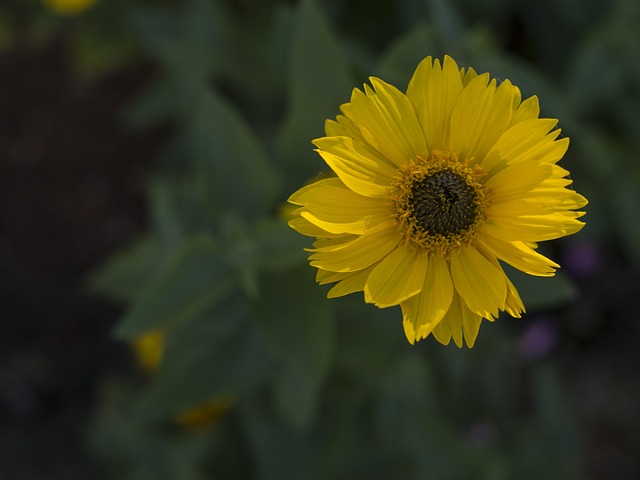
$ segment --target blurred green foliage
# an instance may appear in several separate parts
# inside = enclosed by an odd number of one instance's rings
[[[634,60],[640,53],[640,4],[634,0],[453,1],[407,0],[374,3],[361,0],[230,2],[219,0],[186,0],[182,2],[103,1],[77,18],[63,20],[41,12],[30,17],[31,39],[39,39],[65,28],[80,69],[93,75],[141,59],[155,64],[156,77],[125,113],[125,122],[133,131],[169,125],[166,144],[147,189],[150,232],[100,266],[90,280],[92,291],[122,304],[126,310],[115,331],[118,339],[131,342],[148,332],[160,330],[167,334],[161,366],[141,385],[130,379],[107,380],[91,432],[91,444],[116,479],[193,480],[209,478],[312,479],[344,478],[445,479],[580,479],[579,436],[551,362],[532,363],[518,355],[516,334],[503,324],[527,321],[502,319],[483,328],[473,351],[443,347],[429,339],[412,347],[404,340],[399,309],[379,310],[363,303],[359,295],[328,301],[325,287],[317,286],[302,249],[310,243],[287,227],[284,204],[289,193],[327,171],[309,141],[323,134],[323,124],[369,75],[379,76],[403,89],[418,62],[426,56],[452,55],[458,62],[518,84],[526,97],[537,93],[545,116],[557,117],[573,142],[565,162],[590,203],[584,237],[601,243],[616,231],[628,258],[640,263],[640,247],[639,194],[640,65]],[[580,293],[564,273],[550,280],[513,274],[529,312],[545,311],[575,300]],[[220,394],[232,394],[239,400],[216,422],[196,430],[175,424],[179,414]],[[0,20],[0,45],[11,35],[12,23]],[[23,5],[20,20],[33,12]]]

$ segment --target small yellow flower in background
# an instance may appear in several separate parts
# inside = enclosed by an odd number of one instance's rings
[[[165,333],[161,331],[151,331],[139,337],[132,342],[138,365],[144,370],[148,372],[153,372],[159,368],[164,353],[165,339]]]
[[[517,318],[525,310],[517,291],[503,270],[499,260],[531,275],[552,276],[559,265],[535,251],[538,242],[573,234],[583,227],[580,210],[588,201],[569,188],[568,171],[556,164],[568,150],[569,138],[559,138],[558,120],[539,118],[539,104],[535,96],[522,101],[520,90],[507,80],[499,84],[486,73],[479,75],[472,69],[462,69],[447,55],[442,63],[427,57],[417,68],[405,93],[373,76],[363,92],[354,88],[350,102],[341,106],[342,115],[325,123],[326,136],[313,141],[319,153],[337,177],[320,180],[297,191],[288,200],[299,207],[289,225],[299,233],[316,238],[309,258],[320,284],[337,283],[329,292],[330,299],[363,290],[365,301],[381,308],[401,305],[405,335],[411,344],[432,334],[440,343],[473,346],[483,318],[492,322],[502,310]]]
[[[193,430],[202,428],[213,424],[225,413],[231,409],[237,400],[235,396],[223,393],[215,396],[210,401],[198,406],[187,409],[180,413],[177,418],[177,422],[183,426]]]
[[[223,414],[232,408],[236,401],[236,397],[227,393],[221,393],[214,396],[208,401],[190,408],[184,410],[177,415],[176,420],[177,423],[191,430],[205,427],[214,424],[219,418]],[[164,354],[166,339],[165,331],[155,330],[142,335],[133,341],[132,345],[139,367],[146,372],[151,373],[157,370],[161,365]]]
[[[57,13],[64,15],[76,15],[92,7],[96,2],[96,0],[42,0],[43,3],[49,8]]]

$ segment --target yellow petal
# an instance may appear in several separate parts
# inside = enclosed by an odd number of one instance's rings
[[[384,199],[367,197],[356,193],[349,189],[337,178],[330,178],[315,183],[298,191],[289,198],[289,202],[300,205],[304,205],[309,211],[322,218],[331,219],[337,223],[355,221],[365,216],[375,214],[389,214],[389,203]]]
[[[459,96],[451,116],[450,150],[457,154],[460,160],[474,158],[479,164],[489,150],[506,130],[511,120],[512,113],[513,93],[512,84],[508,81],[504,81],[497,89],[495,79],[488,84],[489,77],[487,73],[472,79]]]
[[[343,247],[348,243],[353,241],[360,237],[357,235],[349,235],[351,234],[341,235],[337,234],[331,237],[321,237],[316,240],[313,244],[313,249],[304,249],[311,252],[319,250],[326,251],[333,251]]]
[[[344,273],[327,271],[328,270],[316,269],[316,282],[322,285],[329,283],[333,283],[342,280],[348,276],[353,274],[349,272]]]
[[[505,274],[474,248],[468,247],[460,250],[451,260],[451,272],[456,290],[464,300],[468,308],[474,313],[484,317],[498,317],[498,311],[504,307],[506,292]]]
[[[524,200],[519,200],[503,203],[492,206],[488,213],[489,219],[483,227],[490,235],[507,240],[517,240],[527,242],[536,242],[554,239],[575,233],[583,227],[584,223],[576,219],[584,214],[584,212],[562,211],[555,212]]]
[[[398,244],[400,240],[395,226],[391,221],[376,226],[354,240],[337,248],[331,247],[314,249],[315,253],[309,257],[311,266],[336,272],[352,272],[361,270],[377,262],[393,250]]]
[[[453,293],[453,286],[447,263],[443,258],[434,255],[429,258],[422,291],[401,304],[403,315],[403,322],[408,339],[412,343],[425,337],[435,328],[445,315],[450,306]],[[409,338],[412,331],[413,337]]]
[[[427,265],[427,255],[417,256],[409,246],[399,246],[380,262],[373,270],[367,281],[364,290],[366,303],[372,303],[381,308],[397,305],[412,296],[417,294],[423,287]]]
[[[584,208],[588,203],[588,199],[572,190],[561,188],[547,187],[548,182],[545,181],[538,187],[530,191],[526,196],[527,200],[538,205],[544,206],[548,208],[554,208],[558,210],[574,210]]]
[[[479,330],[482,321],[482,317],[470,311],[467,307],[463,305],[461,306],[462,318],[462,322],[465,341],[468,348],[472,348],[474,346]]]
[[[403,323],[404,332],[407,339],[411,345],[415,345],[413,344],[420,338],[416,339],[416,333],[412,322],[410,321],[406,321],[406,319]],[[403,309],[403,314],[404,312],[404,307]]]
[[[465,87],[474,79],[479,75],[476,72],[472,67],[468,67],[468,69],[462,68],[460,71],[460,76],[462,81],[463,87]]]
[[[525,159],[531,161],[540,160],[552,145],[559,132],[548,135],[557,123],[555,119],[536,119],[522,122],[508,129],[495,143],[482,161],[481,165],[490,176],[494,170],[498,170]]]
[[[521,102],[514,113],[512,118],[511,125],[514,125],[523,121],[538,118],[540,113],[539,102],[537,96],[532,96]]]
[[[385,196],[392,177],[397,173],[388,163],[375,157],[369,156],[362,150],[361,146],[349,137],[323,137],[312,142],[319,147],[317,151],[329,166],[350,189],[362,195],[370,197],[380,197]]]
[[[453,296],[450,308],[441,323],[441,327],[437,332],[436,339],[441,338],[448,343],[451,337],[458,348],[463,347],[463,338],[469,348],[472,348],[477,337],[482,317],[470,311],[464,303],[460,296],[456,292]]]
[[[389,216],[388,214],[384,214],[370,215],[351,222],[341,222],[341,223],[322,220],[311,212],[305,211],[301,213],[301,217],[306,219],[311,223],[328,232],[335,234],[354,234],[361,235],[375,226],[388,220]]]
[[[463,330],[463,314],[462,309],[468,310],[461,300],[459,295],[455,294],[452,299],[451,305],[448,312],[441,323],[447,325],[454,342],[458,348],[462,348]]]
[[[444,345],[448,345],[450,342],[452,336],[451,331],[451,327],[449,322],[443,320],[436,325],[431,332],[438,342]]]
[[[335,234],[345,233],[362,234],[368,229],[389,219],[389,206],[387,200],[362,196],[349,189],[337,178],[323,179],[299,190],[289,198],[289,202],[300,205],[304,205],[305,209],[299,213],[301,217],[316,226],[328,232]]]
[[[515,318],[521,318],[521,313],[525,312],[525,308],[522,301],[516,288],[513,284],[508,277],[505,277],[507,284],[507,295],[505,303],[505,311]]]
[[[343,115],[339,115],[335,118],[344,132],[342,135],[348,136],[364,144],[364,145],[368,145],[364,136],[363,136],[359,126],[351,120],[352,112],[352,108],[351,103],[345,103],[340,106],[340,109]],[[370,146],[370,144],[369,147],[374,148]]]
[[[329,186],[337,188],[347,188],[344,184],[339,178],[333,177],[328,177],[330,178],[325,178],[315,181],[304,186],[292,194],[290,196],[287,201],[295,205],[305,205],[306,202],[302,200],[309,192],[314,190],[320,187],[324,187]]]
[[[584,212],[579,212],[569,211],[555,205],[547,205],[543,202],[538,201],[534,198],[526,198],[493,205],[488,209],[487,214],[490,223],[498,223],[495,219],[514,221],[515,217],[534,218],[543,218],[548,217],[551,223],[554,216],[558,219],[565,218],[569,219],[581,217]]]
[[[395,170],[397,166],[371,145],[367,141],[358,125],[353,122],[349,117],[351,114],[351,104],[342,104],[341,109],[346,114],[337,116],[336,121],[327,121],[325,125],[325,131],[327,136],[344,136],[352,138],[359,151],[364,156],[375,158],[383,163],[387,164]]]
[[[367,279],[374,267],[373,265],[358,272],[348,274],[333,287],[331,289],[327,294],[327,298],[335,298],[343,296],[363,290]]]
[[[303,235],[311,237],[335,237],[340,235],[330,233],[313,224],[307,220],[301,217],[296,217],[288,222],[288,225],[297,232]]]
[[[525,311],[525,309],[516,288],[506,275],[504,277],[506,282],[507,292],[504,310],[512,316],[517,318],[521,318],[521,313]],[[496,256],[489,252],[487,253],[483,247],[477,245],[482,254],[492,262],[496,267],[502,271],[502,268]],[[536,248],[536,245],[532,244],[533,245],[524,245],[525,247],[532,248]],[[488,318],[488,320],[493,322],[494,318]]]
[[[540,157],[540,161],[544,163],[554,164],[558,162],[563,157],[567,150],[569,146],[570,140],[568,137],[564,137],[558,140],[557,140],[550,145],[545,150],[541,152],[536,152]],[[559,129],[556,133],[560,134]],[[553,131],[550,135],[554,133]]]
[[[484,185],[493,190],[492,197],[492,202],[495,204],[517,200],[524,198],[528,198],[528,192],[541,185],[543,181],[550,177],[552,173],[551,165],[541,164],[533,162],[520,162],[510,165],[499,171],[488,179]]]
[[[327,137],[340,136],[348,136],[345,130],[342,125],[338,122],[334,120],[329,119],[325,121],[325,133]]]
[[[519,270],[531,275],[540,276],[553,276],[555,272],[555,268],[559,268],[559,265],[535,251],[524,243],[519,241],[508,241],[488,235],[485,235],[481,238],[477,242],[491,254]]]
[[[433,64],[430,56],[419,64],[408,86],[407,95],[414,107],[425,136],[427,146],[430,151],[434,149],[445,151],[449,149],[450,119],[453,108],[462,90],[462,81],[459,68],[451,57],[445,56],[442,68],[437,58]]]
[[[512,120],[511,124],[514,124],[513,120],[516,112],[521,103],[522,96],[520,90],[517,86],[513,85],[512,84],[513,94],[513,100],[512,104],[514,112],[514,115],[512,116]]]
[[[401,166],[409,160],[419,156],[425,157],[427,152],[424,136],[412,104],[404,94],[394,87],[374,77],[369,78],[375,90],[365,85],[366,94],[356,89],[352,92],[350,118],[359,128],[363,136],[369,144],[397,166]]]

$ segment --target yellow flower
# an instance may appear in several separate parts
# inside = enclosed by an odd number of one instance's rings
[[[175,421],[182,426],[191,430],[195,430],[215,424],[219,418],[233,407],[237,400],[235,396],[228,393],[218,393],[207,401],[183,410],[176,416]],[[164,356],[167,334],[161,330],[152,330],[134,339],[131,343],[138,365],[141,369],[148,373],[156,372],[161,364]]]
[[[192,430],[195,430],[215,424],[221,416],[229,411],[237,401],[236,397],[230,394],[221,393],[215,396],[209,401],[197,406],[185,410],[178,415],[177,420],[179,424]]]
[[[146,333],[133,340],[132,345],[136,358],[138,364],[140,368],[148,372],[156,371],[159,367],[164,353],[166,335],[163,331],[155,330]]]
[[[493,321],[502,310],[517,318],[525,310],[517,291],[501,267],[501,261],[531,275],[552,276],[559,265],[535,251],[538,242],[573,234],[583,227],[578,210],[587,204],[586,199],[569,188],[568,171],[556,164],[568,149],[569,138],[559,138],[558,120],[541,118],[536,96],[522,101],[520,91],[507,80],[498,83],[487,74],[478,75],[473,69],[459,69],[454,60],[446,55],[443,62],[426,57],[417,68],[405,93],[373,76],[363,90],[354,89],[349,103],[342,105],[337,121],[326,121],[326,137],[314,140],[318,152],[337,176],[320,180],[297,191],[288,200],[299,207],[289,225],[299,233],[316,238],[309,258],[320,284],[338,282],[329,292],[330,299],[363,290],[365,301],[381,308],[401,305],[405,335],[411,344],[432,334],[441,343],[474,346],[482,318]]]
[[[96,0],[42,0],[44,4],[52,10],[63,15],[73,15],[78,14],[91,7],[96,3]]]

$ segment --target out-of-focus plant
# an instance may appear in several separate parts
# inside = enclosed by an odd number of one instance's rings
[[[41,48],[53,42],[65,49],[66,57],[75,73],[83,77],[99,77],[124,66],[132,64],[137,52],[126,19],[133,3],[126,0],[43,0],[11,1],[0,4],[0,51],[15,48],[26,50]]]
[[[187,408],[177,414],[174,421],[186,427],[197,428],[202,428],[214,423],[219,417],[230,409],[235,402],[235,396],[224,393],[219,393],[201,404]],[[152,373],[158,369],[162,363],[166,341],[166,334],[162,331],[155,331],[148,332],[133,340],[132,345],[138,365],[144,371],[148,373]]]
[[[130,343],[162,331],[162,362],[146,358],[155,367],[140,387],[124,381],[105,382],[104,399],[93,429],[93,446],[113,467],[113,478],[185,480],[207,478],[547,478],[578,478],[577,434],[551,363],[543,359],[551,347],[534,344],[540,336],[529,334],[520,344],[514,333],[528,320],[501,320],[468,351],[427,340],[412,348],[403,340],[397,312],[377,309],[351,297],[328,301],[305,262],[305,240],[287,227],[283,201],[301,184],[326,173],[309,141],[322,135],[324,122],[370,73],[403,87],[421,58],[451,54],[462,64],[512,80],[528,96],[538,93],[546,116],[557,118],[573,140],[567,160],[590,202],[586,238],[598,241],[612,228],[622,233],[629,258],[640,259],[638,222],[628,222],[637,199],[637,132],[640,98],[637,64],[615,60],[635,57],[638,35],[634,22],[640,10],[632,0],[609,3],[568,0],[554,3],[556,9],[580,14],[549,18],[542,6],[500,0],[484,3],[404,0],[377,7],[361,2],[264,2],[248,10],[217,0],[190,0],[177,5],[152,6],[141,1],[123,11],[139,48],[159,65],[157,77],[126,113],[129,126],[137,130],[168,123],[171,132],[148,189],[150,232],[106,262],[91,278],[92,290],[123,304],[126,310],[116,329],[117,338]],[[549,310],[576,299],[578,292],[567,275],[541,280],[509,271],[530,313]],[[217,398],[234,398],[232,407],[204,428],[192,429],[175,420]],[[530,62],[504,50],[511,32],[501,30],[502,20],[514,17],[526,20],[521,34]],[[384,45],[375,33],[386,33]]]
[[[64,15],[76,15],[92,7],[96,2],[96,0],[42,0],[45,5],[57,13]]]

